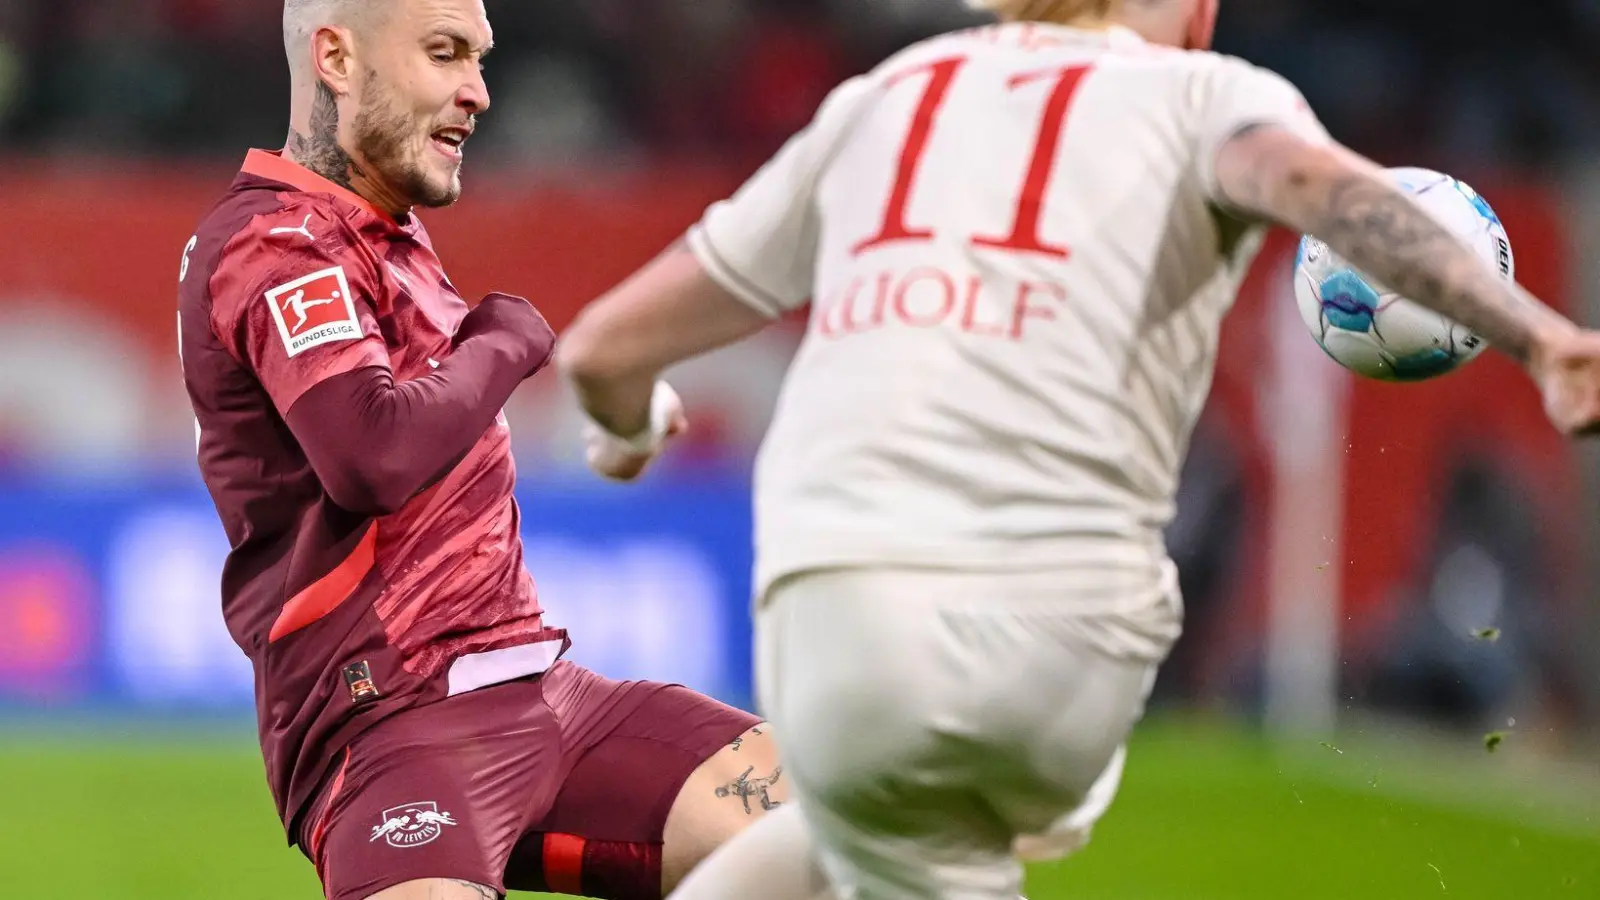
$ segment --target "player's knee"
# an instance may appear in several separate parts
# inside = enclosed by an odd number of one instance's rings
[[[499,900],[501,894],[491,887],[455,879],[422,879],[397,885],[370,896],[367,900]]]
[[[770,726],[764,723],[749,730],[701,764],[686,781],[669,814],[663,838],[663,884],[667,891],[709,854],[769,812],[780,807],[790,799],[790,783],[785,776]]]

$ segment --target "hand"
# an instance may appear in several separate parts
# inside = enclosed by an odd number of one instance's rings
[[[1541,390],[1546,413],[1558,430],[1569,436],[1586,436],[1600,434],[1600,331],[1574,330],[1545,336],[1538,340],[1531,358],[1530,369]]]
[[[658,382],[652,398],[649,430],[632,441],[622,439],[591,422],[584,431],[586,462],[592,471],[609,480],[627,482],[637,480],[671,440],[687,432],[689,423],[680,398],[674,390],[664,382]]]
[[[453,340],[453,346],[458,346],[471,339],[490,334],[504,335],[516,341],[517,348],[526,353],[527,378],[544,368],[552,359],[557,340],[554,331],[538,310],[524,298],[498,293],[491,293],[462,319]]]

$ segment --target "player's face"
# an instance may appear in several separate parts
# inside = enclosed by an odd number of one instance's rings
[[[481,0],[392,0],[394,7],[370,53],[371,64],[360,80],[358,111],[351,125],[360,162],[412,204],[428,207],[448,206],[460,198],[464,146],[476,126],[476,116],[488,108],[490,101],[480,64],[492,44],[492,32]]]

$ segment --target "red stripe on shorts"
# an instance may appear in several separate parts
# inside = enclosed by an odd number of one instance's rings
[[[333,805],[342,790],[350,760],[351,750],[347,745],[344,754],[344,758],[335,777],[311,834],[308,849],[314,864],[320,872],[323,868],[321,855],[327,828],[330,822]]]
[[[547,833],[544,838],[543,866],[545,885],[552,892],[582,896],[583,892],[582,882],[584,851],[587,842],[585,838],[571,834]]]

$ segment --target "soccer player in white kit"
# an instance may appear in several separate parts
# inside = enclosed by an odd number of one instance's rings
[[[755,497],[758,684],[799,803],[726,845],[674,895],[690,899],[834,896],[879,900],[1015,898],[1023,883],[1019,856],[1061,855],[1079,846],[1117,788],[1123,743],[1141,714],[1155,671],[1181,630],[1181,601],[1163,540],[1188,439],[1208,393],[1221,323],[1271,221],[1312,234],[1399,292],[1458,320],[1525,364],[1543,389],[1553,423],[1574,435],[1600,424],[1600,342],[1500,277],[1407,198],[1374,165],[1332,142],[1295,88],[1277,75],[1208,51],[1217,0],[986,0],[1005,22],[921,42],[838,89],[802,133],[730,200],[713,206],[684,240],[584,313],[558,356],[592,419],[589,463],[608,477],[631,480],[686,422],[676,395],[657,378],[669,365],[750,335],[810,301],[809,325],[758,460]]]

